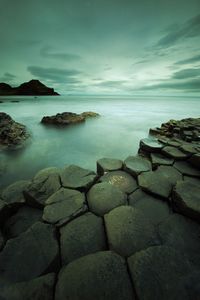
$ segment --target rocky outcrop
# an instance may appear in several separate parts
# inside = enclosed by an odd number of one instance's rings
[[[51,116],[44,116],[41,121],[41,123],[45,124],[58,125],[66,126],[68,125],[80,123],[85,122],[85,121],[87,118],[96,117],[100,115],[94,112],[86,112],[79,114],[74,113],[70,112],[62,112],[64,113],[59,113],[55,115]]]
[[[46,86],[38,80],[30,80],[32,81],[26,82],[17,87],[12,87],[9,85],[5,83],[0,83],[0,95],[25,95],[30,96],[39,95],[43,96],[44,95],[60,95],[56,92],[55,92],[53,88],[50,88]]]

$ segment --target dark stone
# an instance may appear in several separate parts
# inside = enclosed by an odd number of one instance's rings
[[[183,144],[180,148],[180,150],[188,155],[192,155],[197,153],[198,151],[194,145],[192,144]]]
[[[168,158],[162,155],[163,154],[155,153],[151,153],[151,160],[153,168],[156,168],[161,165],[172,165],[174,162],[174,160],[170,158]]]
[[[41,121],[41,123],[45,124],[62,125],[66,125],[75,124],[83,122],[85,122],[85,117],[82,116],[82,115],[70,112],[62,112],[64,113],[59,113],[55,115],[51,116],[44,116]]]
[[[176,160],[182,160],[187,159],[188,155],[188,154],[185,153],[178,149],[178,148],[170,146],[167,146],[162,149],[162,153],[168,157],[169,157]]]
[[[0,199],[0,224],[4,222],[9,214],[9,205],[4,201]]]
[[[105,172],[118,170],[122,169],[123,165],[123,162],[121,160],[109,158],[102,158],[97,161],[97,172],[99,175],[103,175]]]
[[[141,173],[143,172],[150,171],[152,169],[151,166],[151,162],[148,160],[140,156],[129,156],[124,162],[125,170],[131,174],[132,175],[136,177]]]
[[[126,264],[124,259],[118,255],[110,251],[103,252],[99,252],[82,257],[70,263],[60,271],[56,288],[55,300],[63,300],[68,299],[73,300],[96,300],[111,299],[120,300],[124,299],[129,300],[134,300],[135,298],[133,294],[132,285],[127,270]]]
[[[5,243],[3,234],[2,233],[0,229],[0,252],[3,248],[4,244]]]
[[[146,152],[147,152],[151,153],[160,152],[164,145],[156,140],[152,139],[146,138],[140,141],[140,149]]]
[[[200,153],[196,154],[194,154],[189,160],[190,163],[195,167],[199,169],[200,169]]]
[[[187,162],[177,161],[179,162],[175,162],[173,166],[180,172],[184,175],[196,177],[200,177],[200,170],[197,169],[192,166]]]
[[[87,119],[87,118],[91,118],[98,117],[101,115],[95,112],[89,111],[87,111],[80,114],[80,115]]]
[[[8,205],[13,207],[17,207],[25,203],[25,200],[23,192],[29,186],[30,182],[31,181],[21,180],[10,185],[4,189],[2,193],[2,197],[3,201],[7,203]]]

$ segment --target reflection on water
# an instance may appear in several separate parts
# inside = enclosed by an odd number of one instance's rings
[[[39,97],[36,99],[33,97],[0,97],[4,102],[0,104],[0,110],[9,114],[17,121],[26,125],[31,133],[31,139],[26,148],[16,152],[12,151],[5,153],[0,153],[0,174],[1,186],[5,185],[19,179],[31,178],[39,169],[50,166],[56,166],[61,167],[67,164],[77,164],[85,168],[95,169],[95,163],[98,158],[105,157],[112,157],[124,159],[131,154],[136,154],[138,149],[139,140],[147,136],[149,127],[159,126],[161,123],[171,119],[178,119],[186,117],[199,117],[200,106],[200,102],[198,98],[189,98],[191,99],[172,97],[131,97],[88,97],[63,96],[59,97]],[[86,111],[94,111],[101,114],[100,118],[87,120],[86,122],[65,128],[46,127],[39,122],[44,115],[52,115],[56,113],[68,111],[79,113]],[[21,101],[14,103],[9,102],[14,99]]]

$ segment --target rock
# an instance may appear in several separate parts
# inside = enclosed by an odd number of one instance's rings
[[[176,294],[176,287],[179,282],[183,276],[187,275],[191,270],[190,265],[186,258],[174,249],[170,247],[162,246],[155,246],[139,252],[132,256],[128,259],[128,263],[135,289],[138,299],[143,300],[151,300],[160,299],[165,300],[174,299],[174,294]],[[175,299],[181,299],[180,297]]]
[[[100,179],[101,182],[106,182],[118,188],[123,192],[129,194],[135,190],[136,190],[138,186],[136,181],[132,176],[127,173],[123,171],[112,171],[102,176]]]
[[[16,147],[23,146],[25,142],[25,141],[29,136],[29,135],[26,129],[26,126],[20,123],[16,122],[7,114],[3,112],[0,112],[0,145],[6,149],[8,147]]]
[[[177,148],[171,146],[167,146],[162,149],[162,153],[168,157],[169,157],[176,160],[182,160],[187,159],[188,155]]]
[[[147,138],[140,140],[140,149],[145,152],[151,153],[160,152],[161,150],[164,146],[164,145],[156,140]]]
[[[193,221],[178,214],[173,213],[165,221],[159,225],[159,235],[163,244],[170,247],[174,248],[178,251],[182,253],[183,255],[187,256],[188,260],[192,262],[196,266],[200,266],[200,225]]]
[[[181,144],[180,150],[188,155],[192,155],[197,153],[198,152],[196,148],[193,144],[183,144],[182,146]]]
[[[157,170],[143,173],[138,176],[138,182],[141,189],[147,192],[152,194],[163,198],[167,200],[170,195],[173,187],[175,185],[177,181],[182,179],[182,175],[174,168],[170,166],[159,166]]]
[[[85,122],[85,117],[79,114],[74,113],[70,112],[62,112],[64,113],[59,113],[55,115],[51,116],[44,116],[41,121],[41,123],[45,124],[62,125],[67,125],[74,124],[78,123]]]
[[[148,219],[144,216],[142,212],[129,206],[121,206],[114,209],[105,216],[105,223],[108,241],[109,247],[112,250],[125,257],[129,256],[138,251],[146,248],[157,243],[155,231],[154,227]]]
[[[49,274],[24,282],[16,283],[4,288],[0,289],[0,299],[5,300],[42,300],[53,300],[54,298],[54,294],[55,274],[53,273],[49,273]]]
[[[97,215],[102,216],[107,213],[114,208],[118,206],[127,204],[127,197],[125,193],[123,192],[118,188],[106,182],[102,182],[102,183],[95,184],[89,191],[87,195],[87,199],[90,211],[94,212]]]
[[[191,158],[190,156],[189,162],[195,167],[199,169],[200,169],[200,153],[196,154],[194,154]]]
[[[56,224],[54,225],[60,226],[66,223],[74,218],[79,215],[83,213],[87,210],[87,207],[85,203],[85,198],[84,194],[74,190],[63,188],[61,188],[51,196],[47,199],[46,204],[43,215],[43,220],[49,223]]]
[[[97,173],[100,175],[104,175],[105,172],[114,171],[122,169],[123,165],[123,162],[121,160],[109,158],[102,158],[97,161]]]
[[[149,171],[152,169],[151,166],[151,162],[148,160],[140,156],[129,156],[129,157],[125,159],[124,164],[125,167],[124,168],[125,170],[135,177],[137,177],[140,173],[144,172]]]
[[[151,153],[151,160],[153,168],[156,168],[161,165],[173,165],[174,161],[173,159],[169,158],[166,157],[161,154],[157,153]]]
[[[152,224],[157,225],[167,218],[169,215],[169,208],[167,203],[163,201],[153,197],[139,189],[129,195],[129,205],[135,208],[143,213],[146,218],[152,222]]]
[[[70,165],[70,166],[64,168],[64,169],[61,173],[61,181],[63,186],[67,188],[77,189],[81,191],[84,191],[89,189],[92,184],[93,184],[97,177],[97,175],[93,171],[85,169],[82,168],[74,165]]]
[[[0,252],[3,248],[4,244],[5,240],[4,242],[4,237],[0,229]]]
[[[9,214],[9,208],[8,204],[4,201],[0,199],[0,224],[3,223]]]
[[[101,115],[95,112],[89,111],[86,112],[84,112],[79,115],[83,116],[85,118],[89,118],[98,117]]]
[[[24,207],[19,208],[19,210],[5,222],[4,230],[8,239],[13,238],[19,235],[25,231],[35,223],[41,220],[42,218],[42,211],[37,209],[26,206],[22,206]]]
[[[28,202],[32,205],[41,208],[44,206],[46,200],[54,193],[58,190],[59,190],[61,186],[60,181],[60,170],[52,167],[53,168],[47,168],[42,170],[37,173],[29,185],[24,192],[24,195],[27,201]]]
[[[123,300],[121,299],[131,300],[135,299],[132,288],[131,282],[129,277],[124,259],[115,253],[108,251],[103,252],[99,252],[82,257],[70,263],[60,271],[56,288],[55,300],[62,300],[66,299],[75,300],[99,300],[108,299]]]
[[[31,181],[21,180],[10,185],[4,189],[2,193],[2,197],[3,201],[7,203],[10,206],[14,207],[18,207],[24,203],[25,203],[25,200],[23,192],[29,186],[30,182]]]
[[[49,225],[38,222],[36,223],[25,232],[15,238],[8,240],[4,248],[0,254],[0,276],[2,285],[7,285],[13,283],[24,281],[28,281],[48,272],[57,270],[59,262],[59,252],[58,243],[55,236],[55,230],[52,225]]]
[[[175,162],[173,166],[180,172],[184,175],[196,177],[200,177],[200,170],[197,169],[193,167],[187,162],[178,161],[176,162]]]
[[[187,181],[181,181],[176,184],[176,185],[173,191],[172,196],[173,201],[175,206],[175,210],[187,216],[197,220],[198,221],[200,221],[200,185],[197,185],[195,181],[194,183]]]
[[[89,212],[77,218],[66,225],[60,229],[61,236],[60,240],[61,250],[62,264],[65,265],[74,260],[82,256],[99,251],[106,249],[104,227],[102,218],[98,217],[93,214]]]

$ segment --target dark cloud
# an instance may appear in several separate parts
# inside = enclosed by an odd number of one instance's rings
[[[79,60],[82,58],[79,55],[75,54],[68,53],[54,52],[52,48],[47,46],[45,47],[43,47],[40,52],[41,56],[45,58],[55,59],[63,61],[74,61]]]
[[[198,79],[194,80],[182,81],[177,82],[169,81],[153,85],[143,87],[138,90],[140,90],[144,91],[151,90],[156,90],[160,89],[165,90],[170,90],[187,91],[196,92],[200,92],[200,79]]]
[[[107,81],[103,81],[99,83],[93,84],[96,86],[101,87],[116,88],[120,88],[126,83],[128,82],[124,80],[112,80],[114,81],[109,80]]]
[[[172,75],[172,79],[186,79],[200,77],[200,69],[195,68],[197,69],[190,68],[192,69],[184,69],[176,72]]]
[[[177,61],[174,65],[182,65],[186,64],[199,63],[200,61],[200,55],[195,55],[197,56],[190,57],[190,58]]]
[[[6,82],[11,82],[16,79],[16,76],[10,73],[7,72],[5,73],[4,74],[0,79],[1,81]]]

